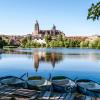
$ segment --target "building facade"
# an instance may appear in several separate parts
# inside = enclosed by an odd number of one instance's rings
[[[65,36],[65,34],[61,31],[56,29],[56,26],[54,24],[51,30],[40,30],[39,24],[37,20],[36,21],[36,22],[34,26],[34,32],[32,32],[32,36],[35,38],[44,38],[45,35],[49,35],[53,36],[57,35],[61,35]]]

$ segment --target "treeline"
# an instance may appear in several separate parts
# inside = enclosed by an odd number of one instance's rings
[[[40,43],[34,40],[34,38],[33,40],[31,36],[24,37],[18,38],[20,39],[15,39],[15,40],[10,38],[0,37],[0,48],[3,48],[5,46],[12,47],[16,46],[15,47],[32,48],[41,48],[39,47],[44,48],[42,47],[51,48],[58,47],[73,48],[87,48],[100,49],[100,38],[95,38],[91,40],[92,39],[87,39],[83,40],[78,38],[71,38],[73,39],[66,38],[61,35],[55,36],[46,35],[44,38],[46,43]]]
[[[41,44],[35,41],[30,37],[24,38],[21,40],[21,45],[19,46],[24,47],[30,48],[33,47],[37,48],[38,47],[42,47],[53,48],[58,47],[73,48],[87,48],[100,49],[100,38],[95,38],[91,40],[92,39],[87,39],[83,40],[78,38],[74,39],[73,38],[71,39],[66,38],[61,35],[55,36],[46,35],[44,38],[45,38],[46,44],[41,43]]]
[[[4,48],[2,47],[6,46],[10,48],[11,46],[11,48],[16,47],[20,46],[19,45],[18,42],[20,41],[16,41],[16,42],[12,39],[8,37],[0,36],[0,48]]]
[[[61,35],[54,36],[46,35],[44,38],[46,43],[39,43],[31,38],[32,37],[27,37],[22,39],[21,41],[21,45],[20,46],[22,47],[29,48],[36,47],[34,48],[41,47],[53,48],[56,47],[67,47],[65,48],[72,47],[80,47],[80,40],[64,39],[66,38]]]
[[[59,36],[53,37],[54,39],[53,41],[52,38],[49,36],[45,36],[46,46],[47,47],[67,47],[65,48],[74,47],[80,47],[80,43],[81,41],[80,40],[72,39],[67,39],[61,35],[57,35]]]
[[[30,37],[24,37],[26,38],[22,38],[20,42],[20,47],[27,48],[34,48],[45,47],[47,45],[45,44],[41,44],[37,42]]]
[[[90,40],[86,40],[81,42],[80,45],[81,48],[87,48],[100,49],[100,38],[95,38],[97,39]]]
[[[0,48],[3,48],[4,45],[6,45],[6,43],[2,38],[1,36],[0,38]]]

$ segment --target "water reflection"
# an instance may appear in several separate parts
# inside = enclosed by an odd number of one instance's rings
[[[74,59],[81,59],[86,60],[95,61],[93,62],[100,60],[100,54],[94,53],[83,54],[79,53],[77,54],[71,53],[69,54],[63,54],[67,57],[65,58]]]
[[[14,75],[21,75],[22,73],[29,72],[29,74],[33,75],[37,74],[42,75],[45,77],[48,77],[49,73],[52,73],[52,75],[64,75],[74,79],[75,77],[84,78],[90,78],[92,79],[100,82],[100,50],[88,49],[77,49],[59,48],[39,48],[23,49],[19,48],[14,50],[7,50],[4,52],[0,54],[0,75],[9,75],[7,74]]]
[[[41,62],[47,63],[51,63],[53,68],[55,67],[55,64],[63,60],[64,56],[63,57],[62,53],[51,52],[47,52],[43,51],[42,52],[36,51],[33,53],[34,62],[34,66],[36,73],[38,71],[39,65]]]
[[[0,53],[0,55],[0,60],[2,57]]]

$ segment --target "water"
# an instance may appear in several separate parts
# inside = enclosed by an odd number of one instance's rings
[[[3,53],[0,54],[0,76],[11,75],[19,76],[20,77],[23,73],[28,72],[30,76],[35,75],[40,75],[46,77],[44,78],[48,78],[51,73],[52,76],[57,75],[64,75],[68,77],[73,79],[78,78],[82,78],[91,79],[100,83],[100,50],[92,49],[82,49],[76,48],[78,49],[69,48],[71,49],[63,48],[51,48],[45,49],[47,48],[42,48],[36,49],[38,48],[32,49],[34,48],[30,49],[28,48],[26,49],[16,49],[11,51],[7,51]]]

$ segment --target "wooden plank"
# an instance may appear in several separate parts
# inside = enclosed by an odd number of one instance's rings
[[[0,96],[0,100],[11,100],[11,97],[3,96],[1,98]]]
[[[72,93],[70,99],[68,100],[74,100],[74,98],[76,95],[76,93]]]
[[[48,100],[50,98],[51,92],[47,91],[46,91],[43,96],[42,96],[40,100]]]
[[[36,91],[27,91],[23,90],[23,91],[18,90],[13,93],[13,94],[17,96],[28,97],[29,97],[29,98],[37,93]]]
[[[43,91],[39,93],[38,98],[38,99],[42,99],[41,98],[44,94],[46,92]]]
[[[59,99],[60,100],[64,100],[65,96],[66,98],[67,93],[63,93],[63,95],[62,93]]]
[[[85,100],[85,95],[78,93],[77,92],[74,98],[75,100],[79,99],[77,100]]]
[[[17,91],[22,91],[29,92],[33,92],[37,90],[24,89],[22,87],[21,89],[17,89]]]
[[[57,93],[54,99],[54,100],[58,100],[60,98],[61,94],[62,93]]]
[[[16,89],[10,87],[6,87],[8,88],[3,89],[0,91],[0,95],[11,95]]]
[[[37,92],[36,94],[32,96],[29,100],[33,100],[36,99],[39,94]]]
[[[0,85],[0,89],[8,87],[7,85]]]
[[[95,98],[95,100],[100,100],[100,98]]]
[[[92,97],[91,100],[100,100],[100,98],[96,99],[95,97]]]
[[[61,94],[62,93],[51,93],[51,95],[49,99],[52,100],[58,100],[60,98]]]
[[[56,94],[57,93],[52,92],[49,99],[52,100],[54,100],[54,98]]]
[[[92,100],[92,97],[88,96],[86,96],[85,100]]]
[[[70,100],[71,94],[72,93],[68,93],[66,97],[65,96],[64,100]]]

